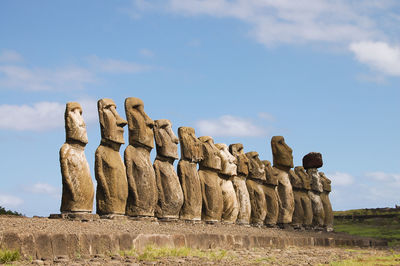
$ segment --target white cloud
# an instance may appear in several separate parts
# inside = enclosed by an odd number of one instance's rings
[[[355,179],[354,178],[353,176],[347,173],[339,172],[334,172],[336,173],[331,173],[327,175],[331,180],[333,185],[340,186],[347,186],[353,184]]]
[[[15,196],[4,194],[0,194],[0,206],[5,207],[14,207],[22,204],[23,202],[23,200]]]
[[[365,173],[365,176],[373,179],[377,181],[390,183],[393,185],[400,186],[400,174],[389,173],[381,172],[367,172],[369,173]]]
[[[89,63],[98,71],[108,73],[136,73],[151,70],[152,68],[151,66],[140,64],[133,62],[124,61],[112,59],[103,59],[96,56],[92,56],[88,57],[88,59]]]
[[[64,90],[83,89],[86,84],[93,83],[96,81],[93,73],[87,69],[79,67],[68,67],[56,69],[38,68],[30,68],[21,66],[9,65],[0,65],[0,86],[8,88],[36,91]]]
[[[225,115],[216,119],[200,120],[196,122],[196,126],[199,130],[202,135],[209,135],[214,137],[220,136],[243,137],[250,137],[261,136],[266,134],[266,130],[259,126],[254,124],[253,121],[244,118],[236,117],[229,115]]]
[[[139,52],[142,56],[147,57],[154,57],[154,52],[148,49],[144,48],[139,51]]]
[[[355,42],[350,44],[349,48],[355,55],[357,60],[362,63],[367,64],[371,68],[378,71],[388,75],[396,76],[400,76],[400,46],[391,46],[384,42],[377,42],[365,41],[363,42]]]
[[[64,121],[65,103],[53,102],[38,102],[31,105],[7,105],[9,104],[0,105],[0,115],[0,129],[23,131],[44,131],[60,127],[64,127]],[[83,115],[86,123],[91,123],[97,121],[97,106],[96,101],[89,99],[84,99],[80,101],[83,111]]]
[[[37,194],[43,194],[54,195],[58,195],[60,190],[60,189],[57,188],[49,184],[45,183],[36,183],[30,187],[28,187],[27,186],[26,191]]]
[[[386,0],[379,1],[373,0],[356,1],[342,0],[333,1],[329,0],[300,0],[296,1],[286,0],[191,0],[148,1],[141,0],[135,2],[131,10],[137,13],[146,9],[153,9],[157,8],[170,12],[186,16],[196,16],[205,15],[220,18],[233,18],[247,23],[250,27],[251,34],[258,41],[264,44],[269,45],[276,43],[303,43],[317,41],[335,43],[349,42],[384,37],[385,33],[381,27],[390,27],[396,30],[396,24],[390,22],[395,20],[395,12],[392,11],[392,7],[398,5],[396,1]],[[384,19],[378,20],[377,15],[385,14]]]
[[[19,62],[23,61],[23,57],[18,53],[16,51],[10,50],[3,50],[0,54],[0,62]]]
[[[264,112],[260,112],[258,115],[258,117],[264,120],[268,121],[273,122],[275,121],[275,117],[272,114]]]

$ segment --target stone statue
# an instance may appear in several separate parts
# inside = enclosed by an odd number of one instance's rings
[[[179,213],[183,204],[183,194],[179,179],[173,165],[174,162],[178,157],[177,149],[178,139],[172,130],[172,126],[170,120],[165,119],[155,121],[154,132],[157,154],[156,158],[154,162],[154,167],[158,192],[158,202],[156,210],[156,216],[160,219],[179,219]]]
[[[202,220],[208,223],[213,223],[221,221],[223,208],[223,200],[221,187],[220,185],[218,173],[221,171],[221,159],[219,156],[219,149],[215,146],[212,138],[208,136],[199,137],[199,139],[203,144],[203,160],[199,164],[199,170],[198,170],[200,179],[202,195]]]
[[[263,183],[265,180],[265,168],[264,164],[260,161],[259,156],[256,151],[245,153],[249,161],[249,173],[246,182],[247,187],[249,194],[251,206],[251,224],[255,226],[263,226],[267,213],[267,206],[266,199],[263,187]]]
[[[275,227],[277,223],[279,214],[279,202],[278,187],[277,189],[278,183],[278,179],[277,179],[279,172],[271,166],[270,161],[266,160],[261,161],[265,167],[265,171],[266,179],[263,184],[263,189],[265,194],[267,207],[267,214],[264,222],[266,226],[271,227]]]
[[[129,192],[126,209],[126,215],[137,217],[150,217],[154,216],[157,203],[158,195],[155,174],[153,166],[150,160],[150,153],[154,145],[154,135],[153,131],[154,121],[148,117],[144,110],[144,105],[142,99],[131,97],[125,99],[125,111],[128,122],[129,136],[129,144],[125,150],[124,155]]]
[[[60,209],[61,213],[74,212],[84,212],[91,213],[93,208],[94,188],[90,173],[89,166],[85,156],[84,149],[88,141],[85,123],[82,116],[82,109],[79,103],[73,102],[66,103],[65,118],[66,141],[62,146],[60,150],[60,162],[62,178],[63,189],[61,207]]]
[[[120,147],[124,142],[123,135],[124,131],[123,127],[128,123],[120,117],[116,110],[116,106],[113,100],[109,99],[100,99],[98,102],[98,109],[101,132],[101,142],[95,153],[95,175],[97,182],[96,200],[97,204],[97,214],[102,215],[125,214],[126,203],[128,194],[128,187],[125,167],[119,152]]]
[[[180,127],[178,130],[178,134],[181,152],[181,158],[178,164],[177,171],[182,188],[184,198],[184,202],[180,214],[180,219],[188,221],[201,221],[202,205],[202,196],[200,180],[197,168],[197,163],[203,159],[202,143],[196,138],[194,129],[189,127]]]
[[[329,194],[331,191],[331,180],[327,178],[323,172],[319,172],[321,182],[323,187],[323,191],[320,195],[322,203],[323,204],[325,217],[324,222],[324,226],[328,232],[333,231],[333,221],[334,217],[332,208],[331,203],[329,198]]]
[[[236,193],[237,201],[239,206],[238,207],[239,211],[236,223],[238,224],[248,225],[250,222],[251,212],[251,208],[250,199],[246,184],[246,179],[248,175],[249,169],[249,161],[243,150],[243,145],[239,143],[229,145],[229,151],[232,155],[236,157],[237,175],[233,177],[233,185]]]
[[[302,166],[296,166],[294,170],[295,175],[290,175],[290,177],[293,189],[295,202],[295,208],[292,222],[293,226],[298,228],[302,226],[307,229],[310,229],[312,225],[313,215],[312,206],[310,198],[308,194],[311,188],[310,181],[309,177]]]
[[[281,227],[285,227],[292,222],[292,217],[294,210],[294,197],[292,188],[289,177],[289,171],[293,166],[293,161],[292,150],[285,142],[284,138],[281,136],[274,136],[271,140],[271,145],[273,157],[273,167],[276,172],[278,181],[278,192],[280,200],[279,213],[278,222]]]
[[[221,159],[221,170],[219,173],[220,181],[220,185],[222,192],[223,203],[222,222],[227,223],[234,223],[236,222],[239,210],[239,207],[234,187],[232,181],[233,177],[237,175],[236,158],[230,153],[226,144],[225,143],[215,144],[215,145],[219,150],[219,156]]]
[[[308,154],[303,157],[303,166],[305,169],[311,180],[311,189],[308,193],[312,203],[313,217],[313,226],[317,229],[322,229],[324,225],[325,214],[321,198],[320,196],[323,191],[323,186],[321,182],[320,176],[317,169],[322,166],[322,154],[313,152]]]

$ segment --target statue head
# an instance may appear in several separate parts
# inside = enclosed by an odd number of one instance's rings
[[[296,166],[294,169],[294,171],[301,180],[303,185],[303,188],[309,190],[311,189],[311,182],[310,178],[306,172],[304,168],[305,167],[300,166]]]
[[[159,120],[155,120],[154,129],[154,133],[156,145],[157,155],[162,155],[160,156],[176,159],[178,159],[177,146],[179,142],[178,138],[177,138],[172,129],[172,125],[170,120],[164,119]]]
[[[260,161],[264,164],[265,170],[265,174],[266,180],[268,184],[278,185],[278,179],[277,177],[279,173],[276,169],[273,168],[270,161],[268,160],[264,160]]]
[[[331,180],[327,178],[325,174],[323,172],[319,172],[320,178],[323,188],[324,191],[330,192],[331,190]]]
[[[241,174],[242,175],[247,176],[249,172],[249,160],[244,152],[244,149],[242,144],[240,143],[235,143],[237,144],[233,144],[229,145],[229,151],[232,155],[236,157],[237,170],[237,174]]]
[[[219,155],[219,150],[215,145],[213,140],[212,137],[208,136],[201,136],[203,137],[199,137],[199,139],[202,143],[203,151],[203,160],[199,162],[200,166],[216,170],[221,170],[221,159]]]
[[[181,159],[190,160],[188,161],[194,162],[198,162],[202,160],[203,158],[202,142],[195,136],[195,131],[193,128],[189,127],[179,127],[178,130],[178,134],[180,145],[181,155]]]
[[[285,142],[284,138],[281,136],[273,136],[271,140],[271,146],[273,157],[273,166],[278,168],[282,170],[288,170],[293,167],[293,159],[292,150]]]
[[[116,110],[116,106],[113,100],[104,98],[99,100],[97,104],[98,106],[99,119],[100,123],[102,140],[106,140],[114,142],[120,144],[125,144],[123,136],[124,131],[123,127],[127,124],[127,121],[120,117]]]
[[[235,176],[237,175],[237,171],[236,158],[229,152],[228,147],[227,145],[223,143],[215,144],[215,145],[219,150],[219,156],[221,159],[221,169],[220,173],[224,175],[231,176]]]
[[[76,102],[68,102],[66,105],[65,115],[65,119],[66,141],[71,140],[78,141],[83,144],[85,145],[88,143],[88,139],[87,135],[86,126],[82,116],[82,109],[80,104]]]
[[[144,105],[142,100],[138,98],[133,97],[125,98],[125,110],[128,123],[129,135],[129,144],[132,145],[137,144],[142,145],[150,149],[154,148],[154,135],[153,131],[154,121],[148,117],[144,110]]]
[[[249,172],[248,177],[251,178],[263,180],[266,180],[265,173],[265,167],[264,165],[259,158],[259,154],[257,152],[253,151],[251,152],[247,152],[246,155],[249,161]]]

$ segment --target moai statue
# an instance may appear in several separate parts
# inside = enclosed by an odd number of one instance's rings
[[[123,127],[128,123],[120,117],[116,110],[116,106],[113,100],[109,99],[100,99],[98,102],[98,109],[101,132],[101,142],[95,153],[95,175],[97,182],[96,200],[97,206],[96,214],[103,215],[110,215],[110,218],[116,215],[124,215],[125,211],[128,194],[128,187],[125,167],[119,152],[121,146],[124,142],[123,135],[124,131]]]
[[[266,160],[261,161],[265,167],[265,171],[266,179],[263,187],[266,199],[267,209],[267,214],[265,220],[265,225],[268,227],[275,227],[277,223],[279,215],[279,198],[277,186],[278,186],[278,179],[277,179],[279,172],[271,166],[270,161]]]
[[[213,223],[221,221],[223,209],[223,197],[218,174],[221,170],[221,159],[219,156],[219,149],[215,146],[212,138],[208,136],[199,137],[199,139],[203,144],[203,160],[199,164],[199,170],[198,170],[200,179],[202,194],[202,219],[207,223]]]
[[[294,210],[294,197],[292,188],[289,177],[289,171],[293,166],[293,161],[292,150],[285,142],[284,138],[281,136],[274,136],[271,140],[271,145],[273,157],[273,167],[276,172],[278,181],[278,192],[280,201],[278,223],[282,228],[288,227],[292,221],[292,217]]]
[[[128,123],[129,135],[129,144],[125,150],[124,155],[129,192],[126,209],[126,215],[134,217],[153,217],[155,213],[155,209],[157,204],[158,195],[155,174],[153,166],[150,160],[150,153],[154,146],[154,135],[153,131],[154,121],[148,117],[144,110],[143,102],[140,98],[131,97],[125,99],[125,110]]]
[[[320,196],[323,191],[323,186],[321,182],[320,176],[317,169],[318,168],[322,167],[323,163],[322,160],[322,156],[320,153],[312,152],[303,157],[303,166],[305,169],[311,180],[311,189],[308,193],[312,203],[313,217],[313,226],[318,230],[322,229],[324,224],[325,214],[323,204]]]
[[[156,209],[156,216],[160,219],[170,220],[170,219],[179,219],[179,213],[183,204],[183,194],[179,179],[173,165],[174,161],[178,159],[177,146],[179,142],[178,139],[172,130],[172,126],[170,121],[166,119],[155,120],[154,133],[156,145],[157,155],[153,165],[154,167],[158,192],[158,201]]]
[[[88,141],[85,123],[82,116],[82,109],[79,103],[73,102],[66,103],[65,118],[66,141],[62,146],[60,150],[60,162],[63,188],[62,199],[60,210],[63,213],[76,212],[91,213],[93,208],[94,188],[90,172],[88,163],[85,156],[84,149]]]
[[[222,222],[227,223],[234,223],[236,222],[239,210],[239,207],[234,187],[232,181],[233,177],[237,175],[236,158],[230,153],[226,144],[225,143],[215,144],[215,145],[219,150],[219,156],[221,159],[221,170],[219,173],[220,181],[220,185],[222,192],[223,203]]]
[[[291,174],[291,181],[293,188],[294,195],[295,201],[295,207],[292,224],[297,228],[302,225],[305,229],[310,229],[312,225],[313,217],[312,205],[311,200],[308,193],[311,188],[310,179],[308,175],[302,166],[298,166],[294,168],[295,177],[294,175],[294,179]]]
[[[246,182],[246,184],[249,194],[251,206],[251,224],[255,226],[263,226],[267,213],[267,206],[266,199],[263,187],[263,183],[265,180],[265,168],[264,164],[260,161],[259,156],[257,152],[253,151],[254,152],[247,152],[246,155],[249,161],[249,173]]]
[[[180,219],[196,222],[201,220],[202,206],[202,196],[200,180],[197,168],[197,163],[203,159],[202,143],[195,135],[195,129],[188,127],[178,127],[178,134],[181,152],[181,157],[177,169],[178,176],[181,184],[184,198],[183,206],[180,212]]]
[[[239,206],[238,207],[239,211],[236,223],[239,224],[247,225],[250,223],[251,211],[250,197],[247,188],[246,183],[246,179],[248,175],[249,171],[249,161],[243,150],[243,145],[239,143],[229,145],[229,151],[232,155],[236,157],[237,171],[237,175],[233,177],[233,185],[236,193],[237,201]]]
[[[320,196],[324,209],[325,218],[324,221],[324,226],[328,232],[333,231],[333,221],[334,217],[332,208],[331,203],[329,198],[329,194],[331,191],[331,180],[327,178],[323,172],[319,172],[321,182],[322,182],[323,187],[323,191]]]

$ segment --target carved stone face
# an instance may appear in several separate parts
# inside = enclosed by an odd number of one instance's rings
[[[155,138],[157,154],[169,158],[178,159],[177,145],[179,141],[172,129],[172,125],[170,121],[166,119],[155,120],[154,133]]]
[[[151,149],[154,148],[154,135],[153,131],[154,121],[148,117],[144,110],[144,105],[142,100],[134,97],[130,97],[125,99],[125,110],[128,123],[129,135],[129,144],[132,145],[138,143],[147,147]]]
[[[200,163],[201,166],[209,168],[216,170],[221,170],[221,159],[219,156],[219,150],[214,144],[214,142],[212,138],[208,136],[201,136],[203,137],[199,137],[199,139],[203,144],[203,159]]]
[[[249,160],[249,173],[248,177],[256,179],[265,180],[266,180],[265,175],[265,167],[264,165],[259,158],[259,154],[257,152],[253,151],[254,152],[250,152],[246,153],[246,155]]]
[[[323,172],[319,172],[321,182],[323,186],[323,190],[329,192],[331,191],[331,180],[326,177],[326,176]]]
[[[116,106],[113,100],[109,99],[100,99],[98,102],[98,110],[101,129],[101,133],[102,139],[111,141],[116,143],[125,144],[123,136],[124,131],[123,127],[128,123],[120,117],[116,110]]]
[[[247,176],[249,172],[249,160],[244,152],[244,149],[242,144],[240,143],[235,143],[237,144],[232,144],[229,146],[229,150],[232,155],[236,157],[237,170],[237,174],[241,174],[242,175]]]
[[[215,144],[215,145],[219,150],[219,155],[221,159],[221,169],[220,173],[226,175],[231,176],[235,176],[237,175],[237,171],[236,158],[229,152],[228,147],[227,145],[223,143]]]
[[[303,167],[302,166],[298,166],[294,168],[294,171],[297,175],[302,181],[303,185],[303,188],[308,190],[311,189],[311,182],[310,178]]]
[[[293,159],[292,150],[285,142],[284,138],[281,136],[273,136],[271,140],[271,145],[273,157],[273,164],[274,166],[283,170],[288,170],[293,167]]]
[[[278,185],[278,181],[277,177],[278,173],[277,173],[276,169],[273,168],[270,161],[266,160],[263,160],[262,163],[264,164],[265,168],[265,172],[266,180],[268,184],[277,185]]]
[[[188,161],[194,162],[198,162],[202,160],[203,158],[202,142],[195,136],[195,131],[193,128],[187,127],[179,127],[178,129],[178,133],[180,145],[181,153],[181,159],[190,160]]]
[[[80,142],[84,144],[88,144],[88,139],[87,135],[86,126],[82,116],[82,109],[79,103],[75,102],[70,102],[66,103],[65,118],[66,140],[75,140]]]

